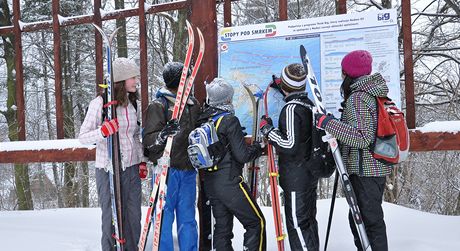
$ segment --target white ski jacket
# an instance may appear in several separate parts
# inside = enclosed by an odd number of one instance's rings
[[[140,139],[140,126],[138,123],[139,114],[131,103],[127,106],[119,106],[116,108],[119,127],[119,140],[121,156],[121,161],[123,170],[130,166],[144,162],[147,160],[143,155],[143,148]],[[98,96],[90,102],[84,121],[80,129],[80,133],[78,137],[79,141],[83,144],[96,144],[96,160],[95,164],[96,168],[104,168],[106,171],[111,168],[111,161],[108,157],[107,143],[107,139],[103,137],[100,129],[102,124],[102,112],[103,100],[101,96]]]

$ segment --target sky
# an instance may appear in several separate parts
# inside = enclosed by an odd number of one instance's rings
[[[71,208],[69,209],[53,209],[29,211],[0,211],[0,228],[1,250],[8,250],[21,251],[25,250],[54,251],[95,251],[100,250],[100,208]],[[436,215],[419,211],[388,203],[383,204],[389,242],[389,250],[396,251],[458,251],[460,247],[460,240],[457,229],[460,225],[460,216],[448,216]],[[352,236],[348,226],[347,214],[348,208],[345,199],[337,199],[332,226],[328,250],[333,251],[355,250],[353,245]],[[321,247],[322,251],[329,210],[330,200],[317,200],[318,208],[317,221],[318,219]],[[275,233],[271,207],[262,207],[267,223],[267,251],[276,250]],[[243,237],[244,231],[243,227],[235,219],[233,246],[235,250],[242,250]],[[145,250],[150,250],[150,243]]]

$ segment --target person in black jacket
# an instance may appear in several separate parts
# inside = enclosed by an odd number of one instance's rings
[[[226,149],[226,153],[217,165],[209,169],[205,169],[204,182],[204,189],[211,202],[212,211],[216,221],[213,239],[214,247],[217,251],[224,250],[233,250],[232,245],[233,231],[233,217],[235,216],[242,224],[246,230],[244,237],[244,248],[239,250],[266,250],[266,229],[264,217],[254,198],[253,198],[247,185],[243,180],[242,173],[242,169],[245,163],[253,160],[261,155],[262,151],[260,143],[256,142],[249,146],[245,142],[241,125],[239,119],[235,116],[232,101],[234,91],[232,86],[227,83],[224,79],[216,78],[206,86],[207,97],[205,107],[198,120],[198,124],[208,121],[210,117],[213,117],[221,113],[227,113],[216,125],[219,141]]]
[[[196,171],[193,167],[188,157],[187,150],[189,133],[193,130],[200,111],[200,106],[197,100],[193,96],[189,96],[182,115],[179,121],[171,119],[178,87],[181,75],[184,65],[179,62],[171,62],[164,65],[163,78],[166,87],[161,88],[157,94],[157,98],[148,107],[143,138],[144,152],[153,163],[157,165],[158,160],[162,155],[169,135],[175,135],[173,140],[170,159],[170,167],[168,172],[166,202],[163,213],[163,221],[161,229],[160,244],[160,250],[174,250],[172,228],[175,217],[177,221],[178,242],[180,250],[198,250],[197,238],[198,240],[197,225],[195,218],[196,196]]]
[[[280,185],[284,191],[285,201],[285,214],[290,246],[292,250],[302,250],[315,251],[319,250],[319,245],[318,228],[316,218],[316,204],[317,194],[316,192],[318,180],[309,170],[308,162],[311,150],[312,118],[313,120],[311,108],[314,104],[309,99],[305,91],[306,81],[306,74],[301,64],[291,64],[283,68],[281,79],[278,88],[285,97],[286,103],[282,109],[279,118],[278,128],[273,127],[271,119],[263,116],[261,120],[260,127],[261,132],[264,136],[276,149],[279,156],[279,175]],[[271,84],[276,84],[276,80]]]

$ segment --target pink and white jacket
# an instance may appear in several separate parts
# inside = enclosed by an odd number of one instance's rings
[[[147,160],[143,155],[143,148],[140,139],[140,127],[138,124],[138,120],[139,114],[131,103],[127,102],[130,104],[126,107],[119,105],[116,109],[119,126],[119,131],[118,129],[122,166],[123,170],[130,166],[144,162]],[[85,119],[80,129],[80,133],[78,137],[79,141],[83,144],[96,144],[96,160],[95,164],[96,168],[103,168],[107,171],[111,166],[111,161],[108,157],[107,142],[107,138],[104,138],[101,132],[100,128],[102,124],[102,112],[103,100],[101,96],[98,96],[90,102]]]

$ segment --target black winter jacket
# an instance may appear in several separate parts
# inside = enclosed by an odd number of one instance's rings
[[[218,138],[226,147],[226,154],[218,164],[217,167],[217,171],[210,171],[217,173],[222,169],[230,169],[230,178],[242,175],[242,171],[244,164],[253,160],[261,155],[262,151],[259,142],[252,145],[247,145],[245,142],[242,127],[238,118],[232,114],[230,114],[223,117],[219,126],[217,129]],[[198,120],[197,125],[207,121],[211,117],[226,111],[224,111],[213,107],[206,107],[203,111]]]
[[[155,144],[159,132],[163,129],[167,122],[171,119],[174,106],[175,97],[170,92],[165,94],[161,93],[158,95],[163,96],[156,99],[148,106],[146,117],[146,123],[144,128],[143,141],[143,146],[147,149],[149,160],[156,164],[158,159],[162,156],[165,145],[159,145]],[[193,97],[189,97],[180,120],[180,132],[174,136],[173,145],[172,144],[170,165],[171,167],[183,170],[189,170],[193,168],[188,157],[187,149],[188,145],[188,135],[193,130],[200,111],[200,106],[197,100]],[[165,116],[165,101],[169,102],[168,105],[167,119]],[[159,91],[169,92],[164,88]]]
[[[280,184],[284,191],[304,191],[314,184],[315,179],[308,169],[308,161],[310,157],[311,147],[312,115],[311,106],[315,106],[305,92],[296,92],[288,95],[285,99],[286,103],[280,114],[278,124],[278,128],[273,129],[268,135],[268,140],[276,149],[279,156],[278,164],[279,166],[279,175]]]

